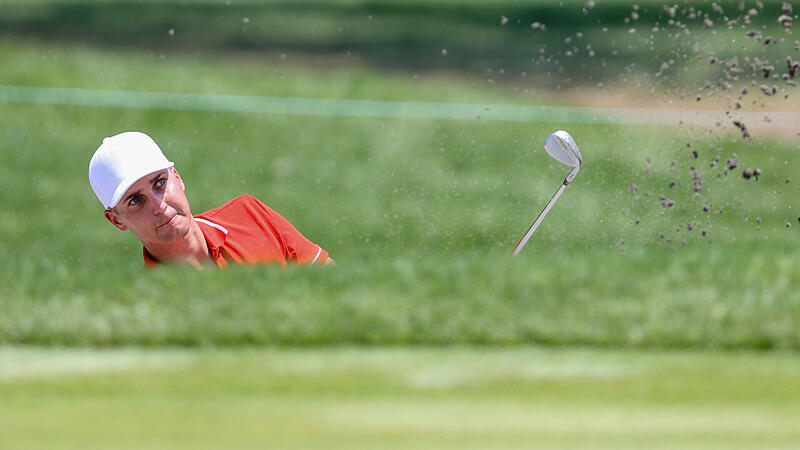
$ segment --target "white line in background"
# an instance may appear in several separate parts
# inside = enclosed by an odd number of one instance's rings
[[[507,122],[604,124],[645,124],[675,126],[682,125],[712,126],[719,122],[729,126],[731,118],[739,118],[757,126],[771,128],[797,127],[799,114],[792,112],[740,112],[729,116],[719,110],[673,110],[577,107],[533,105],[474,104],[464,103],[388,101],[286,97],[277,97],[111,90],[0,85],[0,103],[20,104],[148,109],[188,111],[297,115],[444,120],[500,121]],[[766,114],[771,121],[763,120]]]

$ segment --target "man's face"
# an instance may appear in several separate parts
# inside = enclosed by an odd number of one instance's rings
[[[188,201],[185,195],[185,186],[176,169],[170,168],[146,176],[140,179],[127,190],[117,205],[112,209],[105,211],[105,217],[118,228],[123,231],[130,229],[139,239],[143,244],[154,243],[168,243],[186,235],[190,229],[192,218]]]

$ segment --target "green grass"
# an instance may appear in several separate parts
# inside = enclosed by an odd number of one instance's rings
[[[794,262],[798,213],[791,203],[798,190],[795,138],[757,135],[745,143],[721,113],[719,130],[655,127],[355,118],[0,104],[0,237],[0,343],[85,345],[398,344],[541,344],[650,347],[799,348],[800,301]],[[330,13],[319,15],[309,4],[249,3],[228,7],[200,2],[114,4],[77,2],[16,2],[0,20],[0,84],[272,96],[513,104],[559,103],[560,98],[544,85],[505,78],[498,71],[531,70],[531,78],[564,79],[547,72],[563,68],[579,87],[601,79],[630,86],[653,77],[651,64],[679,58],[653,95],[709,73],[706,57],[739,50],[742,28],[704,30],[693,23],[691,36],[670,41],[627,32],[630,4],[605,2],[578,19],[563,12],[578,5],[434,2],[430,4],[319,2]],[[85,177],[89,157],[104,136],[135,128],[152,134],[181,171],[195,213],[247,192],[267,202],[330,252],[340,266],[326,269],[255,267],[198,273],[182,268],[143,272],[139,242],[106,223]],[[567,172],[543,152],[541,142],[557,127],[571,131],[582,149],[585,168],[559,201],[520,258],[511,261],[508,254]],[[580,31],[616,75],[580,69],[587,60],[566,61],[566,38]],[[659,6],[642,3],[641,30],[663,20]],[[792,45],[787,34],[779,45],[747,50],[770,59]],[[548,31],[534,36],[528,21],[547,17]],[[762,168],[761,181],[741,179],[742,168]],[[702,193],[693,193],[692,171],[702,172]],[[722,168],[736,153],[740,166],[728,174]],[[677,202],[673,208],[661,207],[660,194]],[[703,44],[697,53],[685,49],[697,37]],[[136,25],[116,26],[110,15]],[[337,41],[335,24],[348,31]],[[512,19],[506,26],[499,25],[500,14]],[[532,59],[544,45],[544,59]],[[773,9],[757,17],[766,22]],[[246,32],[242,16],[252,19]]]
[[[707,134],[650,127],[516,124],[472,121],[387,120],[17,105],[2,104],[0,199],[8,211],[0,219],[0,249],[7,260],[0,272],[0,342],[81,345],[408,343],[540,343],[652,347],[797,348],[800,299],[792,249],[797,246],[797,212],[791,208],[800,177],[792,161],[797,146],[790,140],[760,137],[746,144],[730,131]],[[237,268],[223,272],[196,273],[190,270],[141,271],[141,247],[132,235],[119,232],[106,222],[86,180],[87,161],[103,136],[130,129],[147,130],[182,172],[195,213],[213,207],[241,193],[251,193],[281,212],[341,263],[336,269]],[[268,91],[224,79],[237,66],[204,58],[185,57],[150,67],[142,62],[142,54],[82,50],[82,61],[66,79],[54,70],[74,52],[54,47],[37,63],[34,46],[5,49],[18,73],[37,73],[37,85],[118,87],[140,78],[144,87],[156,90],[158,77],[182,79],[181,91],[213,91],[279,95],[303,95],[300,85],[278,83],[286,69],[255,67],[269,85]],[[462,101],[466,94],[502,104],[509,93],[480,89],[455,81],[452,91],[438,91],[439,80],[406,80],[355,67],[348,69],[357,83],[325,81],[330,74],[308,75],[303,79],[315,96],[367,98],[379,90],[433,92],[437,101]],[[585,166],[519,259],[509,260],[510,250],[553,193],[567,170],[545,155],[540,145],[553,129],[564,127],[573,133],[581,147]],[[739,174],[743,167],[762,167],[761,181],[745,181]],[[692,166],[703,172],[703,194],[693,195]],[[741,166],[727,175],[721,167],[736,152]],[[658,194],[676,200],[676,207],[662,208]],[[709,165],[717,155],[722,163],[714,170]],[[689,158],[688,142],[700,158]],[[181,69],[198,76],[179,78]]]
[[[31,448],[793,448],[797,443],[800,316],[798,248],[798,141],[793,135],[762,135],[752,123],[753,142],[745,142],[721,112],[719,128],[582,125],[267,115],[1,103],[0,108],[0,387],[0,448]],[[768,101],[752,93],[741,103],[793,109],[795,93],[776,80],[754,79],[746,66],[729,92],[716,86],[726,75],[709,58],[757,56],[781,66],[794,41],[775,24],[778,4],[770,3],[753,24],[781,41],[768,47],[744,38],[741,23],[726,30],[708,2],[681,2],[681,15],[691,6],[710,13],[717,26],[703,30],[696,18],[685,35],[663,25],[662,1],[644,0],[635,26],[623,22],[632,12],[630,2],[603,1],[583,15],[583,0],[535,4],[493,0],[257,2],[57,0],[0,2],[0,85],[65,87],[288,97],[503,104],[563,104],[584,99],[559,93],[574,87],[654,108],[665,97],[726,97],[752,81],[780,84],[782,92]],[[246,192],[276,208],[337,260],[337,267],[242,267],[200,272],[183,267],[144,271],[139,241],[107,224],[87,182],[87,161],[104,136],[135,128],[153,135],[180,170],[195,214]],[[510,251],[568,171],[545,154],[541,142],[557,127],[571,131],[583,151],[584,167],[519,258],[511,260]],[[742,179],[743,168],[762,168],[760,181]],[[702,193],[694,194],[692,175],[702,171]],[[736,153],[740,165],[727,174],[724,163]],[[533,20],[547,23],[547,33],[530,29]],[[729,15],[736,15],[736,3],[721,2]],[[660,194],[677,203],[662,208]],[[677,63],[656,76],[669,59]]]
[[[437,349],[413,348],[364,349],[351,347],[326,349],[156,350],[118,349],[113,351],[13,348],[0,349],[0,400],[0,432],[7,448],[79,448],[83,449],[168,448],[534,448],[793,448],[800,437],[797,427],[800,363],[793,354],[773,353],[659,352],[522,347],[490,350],[461,348]]]
[[[618,0],[598,2],[594,8],[585,9],[586,1],[542,2],[438,0],[434,1],[362,1],[324,0],[297,2],[277,1],[232,2],[200,0],[172,2],[142,1],[71,0],[6,2],[0,21],[0,35],[30,37],[79,46],[110,48],[145,48],[156,56],[187,52],[230,57],[234,53],[251,60],[278,66],[312,59],[323,67],[365,64],[378,70],[424,75],[430,72],[459,72],[486,84],[514,81],[527,86],[532,78],[540,89],[563,89],[610,81],[630,85],[632,78],[648,75],[644,92],[653,84],[692,90],[707,81],[721,81],[721,65],[709,66],[708,60],[714,55],[722,62],[734,56],[749,56],[772,61],[781,71],[786,55],[792,56],[794,39],[777,24],[781,2],[768,2],[749,25],[744,24],[737,0],[719,1],[726,14],[714,12],[709,1],[681,1],[675,19],[686,27],[669,23],[661,1],[638,2],[638,20],[631,20],[633,3]],[[767,46],[743,36],[748,30],[760,30],[782,42]],[[669,78],[653,78],[663,64],[672,60]],[[717,24],[712,28],[703,28],[703,18],[706,14]],[[530,28],[535,21],[546,25],[546,31]],[[760,77],[760,71],[755,75],[737,75],[739,79]],[[727,19],[738,19],[739,23],[727,27]],[[690,19],[690,11],[700,11],[700,16]],[[501,25],[501,16],[509,20]],[[692,70],[682,71],[684,64]]]

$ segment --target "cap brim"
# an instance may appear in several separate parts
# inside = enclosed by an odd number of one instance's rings
[[[108,208],[114,208],[119,202],[130,187],[142,178],[143,178],[153,173],[170,168],[174,166],[174,162],[169,162],[162,167],[157,167],[146,173],[140,176],[130,177],[123,180],[116,188],[109,204],[104,207]]]

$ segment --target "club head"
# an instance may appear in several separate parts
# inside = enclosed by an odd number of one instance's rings
[[[562,184],[522,238],[512,252],[512,256],[516,256],[526,244],[543,220],[551,208],[569,183],[574,179],[581,167],[582,163],[582,157],[576,143],[569,133],[562,130],[558,130],[550,135],[546,140],[544,146],[546,151],[555,159],[572,168]]]
[[[577,174],[581,167],[582,161],[582,157],[577,145],[571,135],[567,131],[559,130],[550,135],[546,140],[544,146],[547,153],[560,162],[573,168],[565,180],[565,184],[571,182]]]

